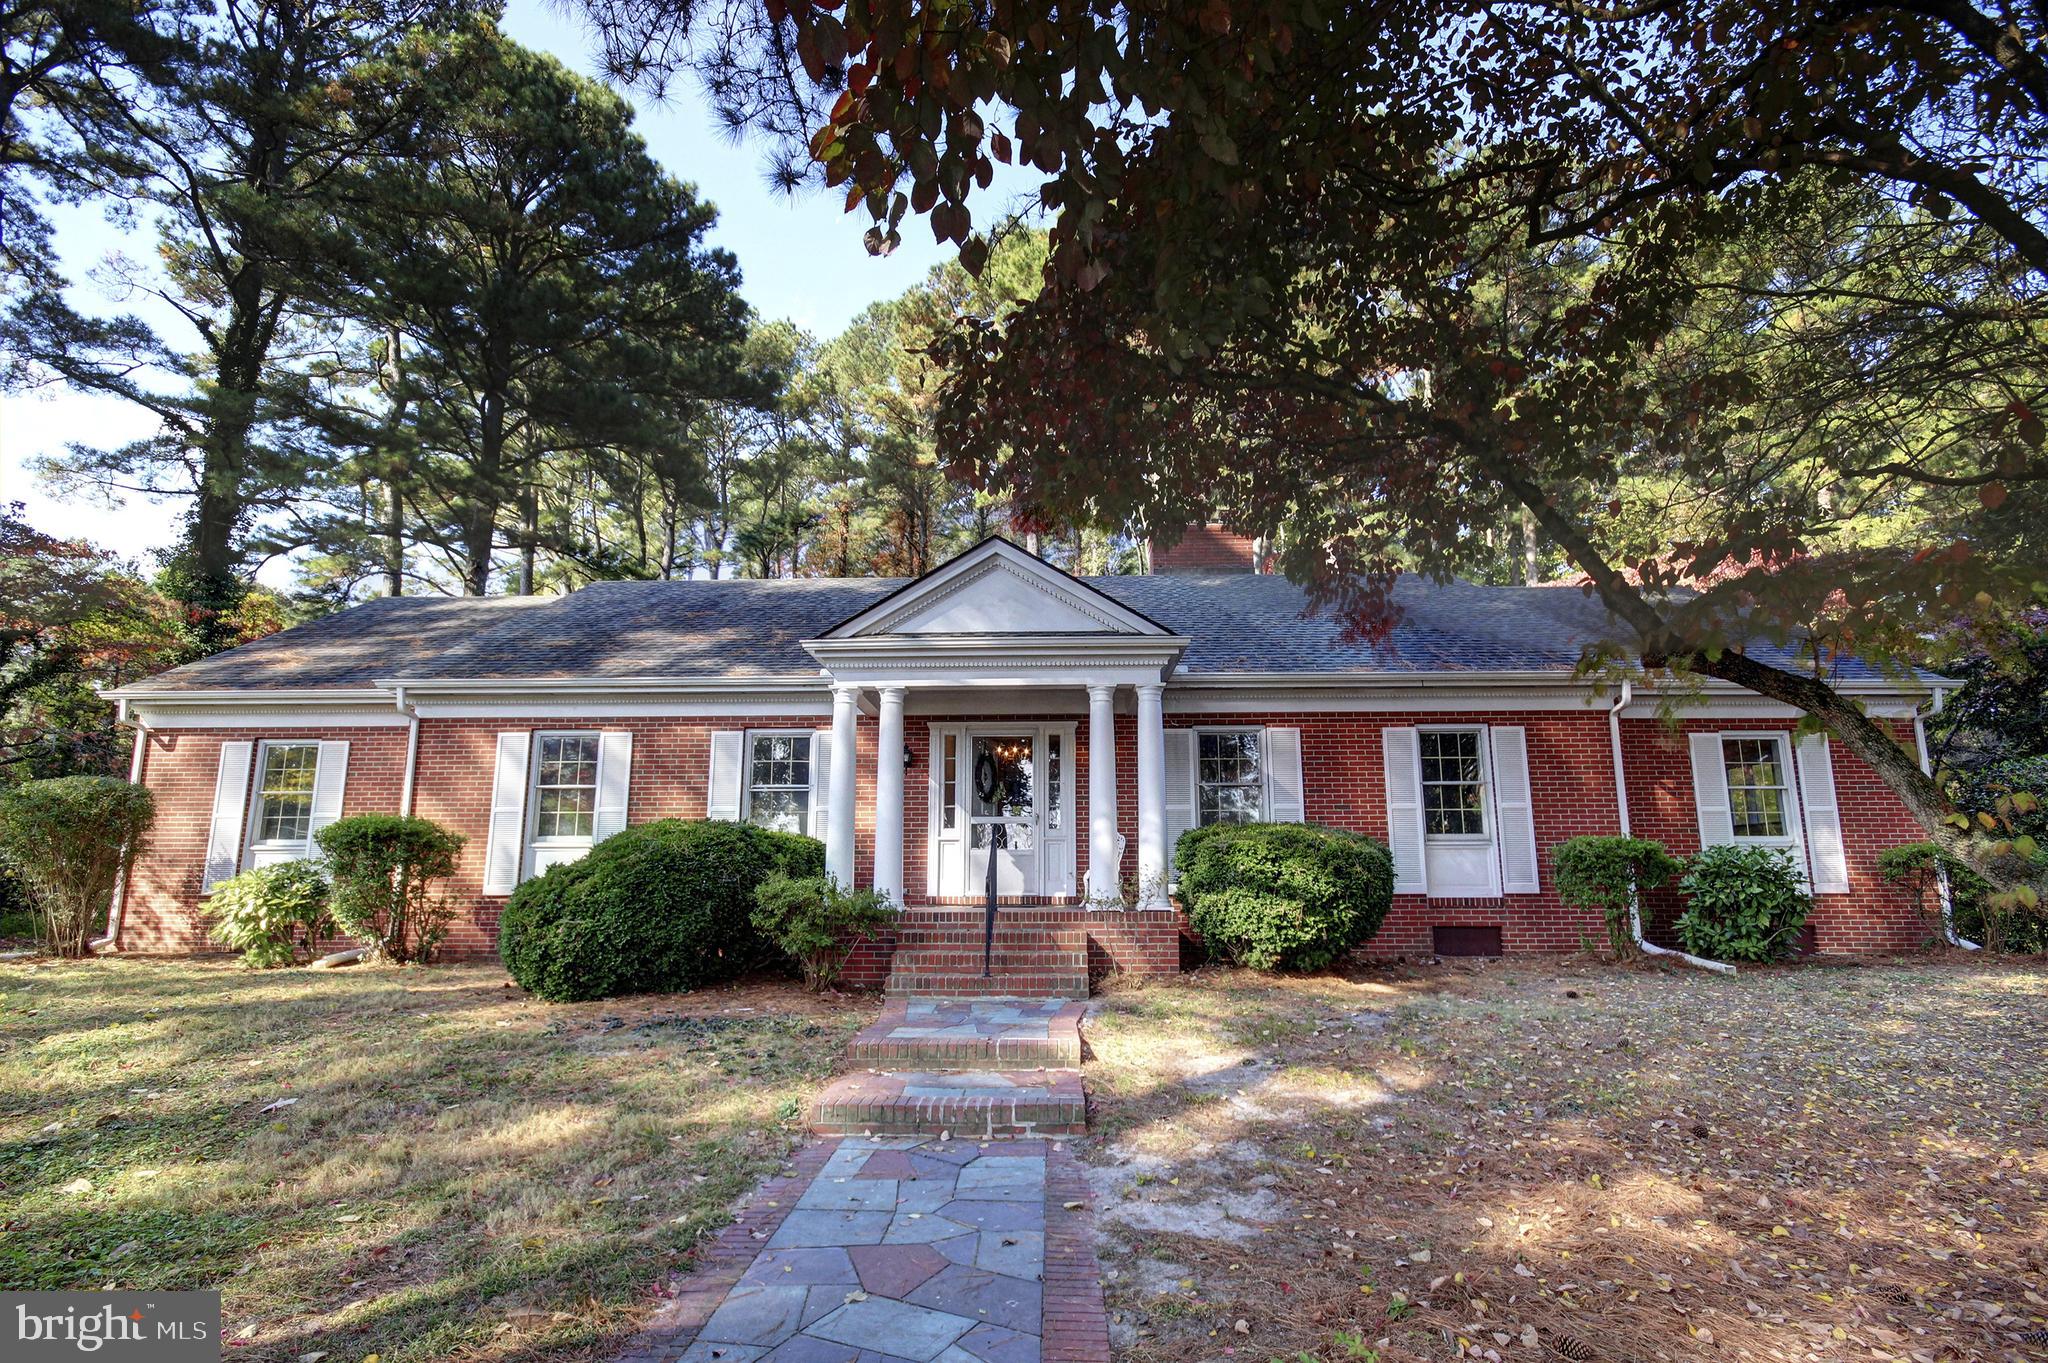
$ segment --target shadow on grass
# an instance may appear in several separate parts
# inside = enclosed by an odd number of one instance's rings
[[[851,1003],[842,1017],[777,988],[553,1008],[498,987],[503,975],[482,966],[341,974],[254,974],[208,964],[116,962],[0,977],[0,1280],[19,1287],[225,1287],[230,1332],[257,1327],[236,1358],[289,1359],[337,1344],[387,1359],[573,1357],[630,1334],[654,1293],[796,1137],[785,1120],[794,1102],[821,1082],[871,1008]]]
[[[1277,982],[1225,971],[1109,996],[1091,1027],[1098,1063],[1089,1076],[1100,1138],[1092,1147],[1121,1357],[1137,1362],[1211,1356],[1226,1342],[1258,1359],[1523,1357],[1792,1359],[1823,1356],[2037,1359],[2048,1273],[2048,1153],[2042,1137],[2042,1060],[2048,1040],[2048,974],[1931,962],[1860,972],[1778,972],[1729,980],[1566,965],[1499,966],[1469,975],[1380,973]]]

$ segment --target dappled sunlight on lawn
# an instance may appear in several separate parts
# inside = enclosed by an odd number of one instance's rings
[[[231,1357],[281,1363],[321,1350],[343,1363],[377,1352],[386,1363],[588,1357],[621,1344],[731,1206],[802,1137],[792,1120],[875,1006],[868,1000],[817,1000],[779,982],[559,1007],[529,1001],[493,966],[254,973],[224,962],[105,960],[75,965],[0,968],[0,1280],[11,1286],[224,1287]]]
[[[1101,1201],[1113,1335],[1127,1360],[1383,1358],[1670,1359],[2037,1359],[2048,1309],[2048,1151],[2043,1148],[2048,972],[1931,958],[1898,965],[1746,972],[1736,980],[1582,963],[1388,969],[1280,982],[1226,969],[1109,994],[1089,1028],[1097,1141],[1089,1152]]]

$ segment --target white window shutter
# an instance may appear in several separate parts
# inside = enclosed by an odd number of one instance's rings
[[[1527,755],[1526,730],[1518,726],[1491,726],[1488,734],[1493,763],[1496,842],[1499,851],[1503,893],[1540,893],[1540,872],[1533,818],[1533,799]]]
[[[1721,735],[1717,733],[1692,733],[1689,737],[1692,778],[1698,824],[1702,847],[1733,844],[1734,838]]]
[[[600,842],[624,829],[628,814],[633,738],[631,730],[603,731],[599,737],[599,749],[596,779],[596,800],[593,817],[593,843]]]
[[[309,821],[306,856],[316,858],[321,854],[315,835],[341,817],[350,745],[346,741],[321,741],[319,745]]]
[[[508,731],[497,734],[493,792],[489,820],[483,894],[509,895],[519,883],[523,857],[528,766],[532,742],[528,731]]]
[[[1423,843],[1424,823],[1420,792],[1419,747],[1417,732],[1413,727],[1388,727],[1381,730],[1389,842],[1394,868],[1394,892],[1420,894],[1427,893],[1427,877]]]
[[[745,733],[741,731],[715,731],[710,736],[710,764],[708,784],[706,818],[715,820],[738,821],[741,816],[742,780],[742,765],[745,754]]]
[[[251,773],[253,743],[248,741],[229,741],[221,744],[215,795],[211,818],[204,873],[204,889],[209,893],[221,882],[232,877],[238,870]]]
[[[832,731],[828,728],[814,731],[810,769],[812,782],[809,811],[809,836],[822,840],[826,838],[829,825],[830,768],[832,759]]]
[[[1814,893],[1847,893],[1850,888],[1841,822],[1827,736],[1810,734],[1797,740],[1797,766],[1803,801],[1806,842],[1811,863],[1811,884]]]
[[[1163,731],[1164,788],[1167,876],[1170,885],[1176,880],[1173,865],[1175,851],[1180,835],[1196,824],[1196,735],[1193,730],[1168,728]]]
[[[1262,753],[1265,760],[1266,790],[1263,817],[1267,822],[1288,823],[1305,822],[1305,793],[1303,779],[1302,738],[1300,728],[1267,728],[1264,732]]]

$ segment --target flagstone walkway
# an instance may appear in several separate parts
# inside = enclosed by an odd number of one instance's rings
[[[871,1099],[879,1130],[818,1138],[798,1153],[789,1172],[758,1189],[618,1363],[1107,1363],[1109,1352],[1099,1270],[1092,1247],[1089,1192],[1069,1142],[1053,1138],[975,1139],[972,1131],[991,1129],[981,1112],[967,1133],[924,1131],[937,1091],[987,1094],[992,1079],[1017,1092],[1071,1092],[1076,1121],[1082,1118],[1077,1070],[991,1071],[990,1066],[1023,1055],[1079,1064],[1078,1006],[1049,1000],[896,1001],[849,1049],[857,1060],[900,1060],[907,1068],[847,1075],[813,1112],[814,1125],[844,1131],[854,1129],[851,1093],[917,1095],[917,1111]],[[1029,1130],[1013,1121],[994,1129]]]

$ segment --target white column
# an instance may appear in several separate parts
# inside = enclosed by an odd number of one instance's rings
[[[1168,906],[1165,881],[1167,862],[1165,802],[1165,767],[1163,745],[1163,684],[1154,683],[1137,686],[1138,861],[1140,908],[1160,908]]]
[[[879,712],[876,787],[876,821],[873,888],[900,906],[903,900],[904,780],[904,687],[884,687],[879,690]]]
[[[1118,897],[1120,871],[1118,851],[1114,713],[1114,685],[1092,685],[1088,687],[1089,705],[1089,849],[1088,896],[1100,906]]]
[[[829,799],[826,850],[826,875],[842,888],[853,889],[855,857],[858,687],[834,686],[832,745],[829,773]]]

